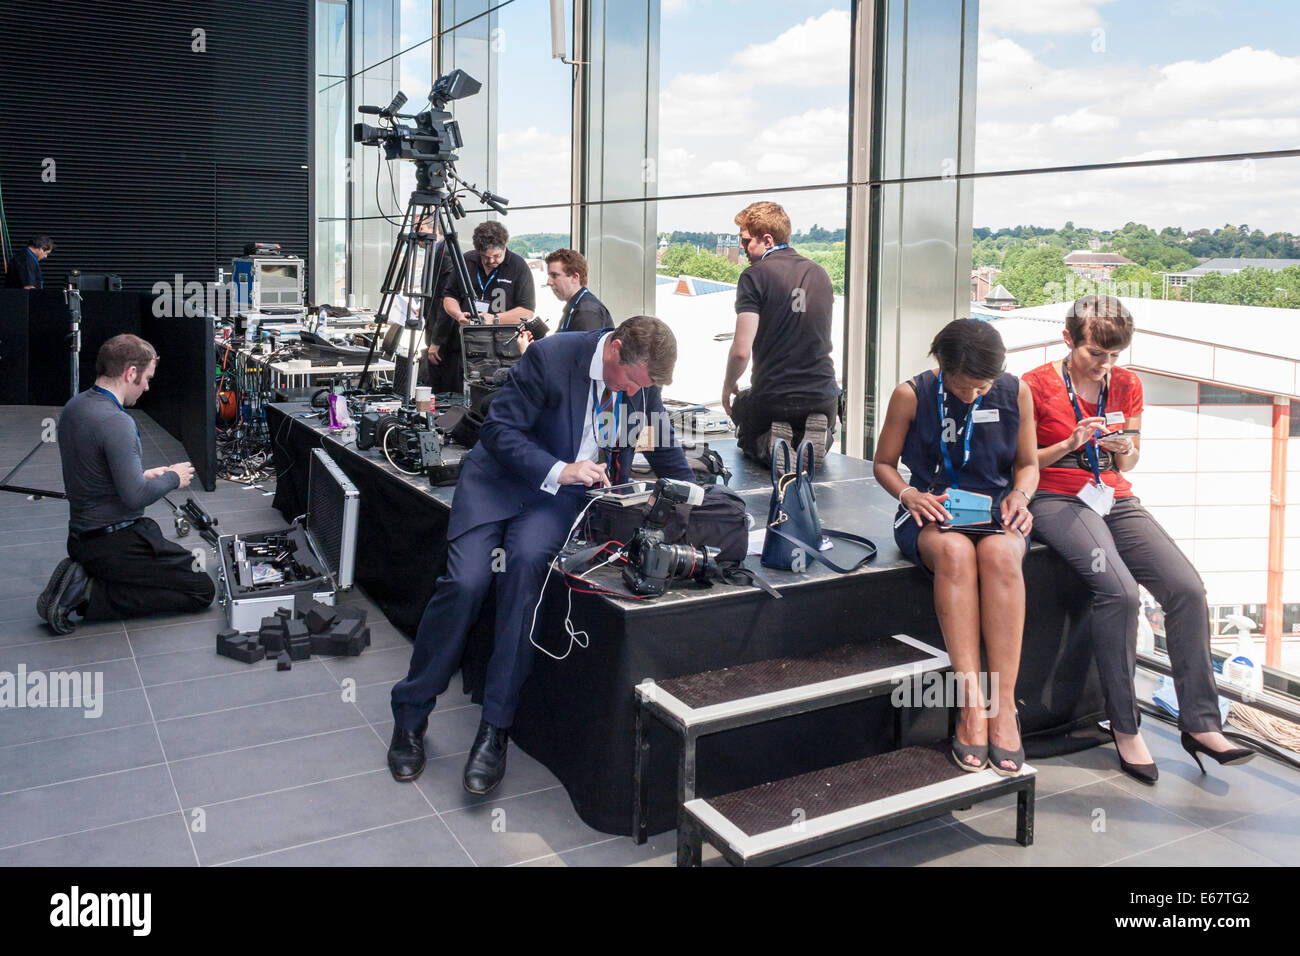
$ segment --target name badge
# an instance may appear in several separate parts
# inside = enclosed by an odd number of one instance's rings
[[[490,313],[490,308],[489,303],[483,300],[479,300],[475,299],[473,304],[475,313]]]
[[[1082,502],[1102,516],[1106,516],[1112,508],[1114,503],[1114,489],[1108,485],[1098,485],[1090,479],[1079,492],[1078,496]]]
[[[977,409],[973,412],[972,419],[972,423],[994,423],[999,422],[999,409],[993,408],[989,409]]]
[[[1126,419],[1126,413],[1122,411],[1106,412],[1105,421],[1108,426],[1113,425],[1121,425],[1125,423]]]

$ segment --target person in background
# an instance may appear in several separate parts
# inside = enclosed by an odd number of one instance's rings
[[[69,509],[68,557],[59,564],[37,603],[37,612],[57,634],[68,634],[76,628],[70,616],[76,611],[86,620],[116,620],[151,614],[196,612],[209,606],[215,595],[215,586],[207,572],[197,569],[192,551],[164,538],[157,523],[144,515],[144,509],[170,492],[188,487],[196,472],[189,462],[143,470],[140,430],[125,408],[134,405],[148,389],[159,359],[149,342],[128,333],[110,338],[97,352],[95,385],[70,399],[58,420],[57,439]]]
[[[721,404],[736,426],[738,444],[743,453],[767,464],[772,443],[778,437],[794,444],[807,438],[812,444],[818,466],[834,440],[840,391],[831,357],[831,326],[834,297],[832,282],[822,267],[800,255],[788,245],[792,227],[783,207],[771,202],[755,202],[736,215],[740,245],[751,263],[740,275],[736,293],[736,327],[725,371]],[[753,356],[750,387],[741,393],[737,383]]]
[[[608,310],[587,287],[588,267],[585,257],[572,249],[559,249],[552,252],[546,257],[547,273],[547,285],[558,299],[566,304],[556,331],[588,331],[613,328],[614,324]]]
[[[1068,312],[1063,338],[1070,351],[1062,361],[1046,363],[1023,376],[1033,398],[1041,482],[1032,507],[1035,535],[1061,555],[1090,591],[1089,625],[1112,733],[1122,770],[1142,783],[1155,784],[1158,770],[1141,735],[1134,683],[1140,583],[1148,589],[1164,609],[1166,638],[1178,702],[1182,745],[1201,767],[1200,752],[1223,764],[1245,762],[1254,751],[1232,747],[1222,733],[1210,651],[1210,625],[1204,585],[1192,564],[1134,494],[1126,475],[1139,461],[1143,389],[1138,375],[1115,364],[1134,336],[1133,316],[1120,300],[1112,296],[1090,295],[1075,301]]]
[[[874,475],[882,487],[901,501],[893,530],[899,550],[933,579],[935,609],[954,672],[959,676],[959,721],[950,749],[960,769],[974,773],[987,765],[1004,777],[1019,773],[1025,759],[1015,700],[1025,614],[1025,589],[1022,567],[1033,519],[1028,507],[1038,483],[1032,398],[1026,385],[1004,371],[1005,350],[998,332],[986,322],[961,318],[946,325],[933,339],[931,352],[939,365],[899,385],[892,394],[876,448]],[[962,526],[944,527],[952,519],[946,505],[956,490],[989,496],[991,533],[964,532]],[[989,682],[987,701],[979,683],[981,642],[987,658]],[[910,471],[910,483],[897,470],[900,458]]]
[[[43,274],[41,264],[53,251],[55,245],[48,235],[38,235],[30,240],[25,250],[16,255],[10,263],[6,279],[6,288],[27,289],[43,289]]]

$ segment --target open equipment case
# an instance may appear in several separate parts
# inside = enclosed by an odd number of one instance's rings
[[[279,607],[295,607],[295,595],[308,594],[316,601],[333,606],[336,592],[352,587],[358,528],[359,492],[330,457],[320,448],[313,450],[309,468],[308,514],[295,519],[288,527],[270,531],[221,535],[217,544],[219,559],[219,600],[225,605],[229,627],[242,633],[259,630],[262,618],[272,616]]]
[[[467,401],[472,408],[483,397],[496,391],[504,384],[506,372],[520,360],[521,354],[517,341],[518,325],[472,324],[460,327],[464,385]]]

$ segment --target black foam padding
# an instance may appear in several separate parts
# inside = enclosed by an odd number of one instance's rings
[[[287,671],[292,669],[292,662],[288,651],[282,650],[276,657],[277,671]]]
[[[316,603],[305,616],[304,621],[309,632],[316,634],[320,634],[330,630],[338,619],[332,609],[327,606]]]
[[[355,619],[360,621],[364,624],[367,617],[367,609],[355,605],[341,604],[335,606],[333,609],[339,619]]]
[[[358,619],[346,619],[336,622],[333,628],[333,635],[337,638],[344,640],[349,640],[360,634],[364,624]]]
[[[949,753],[949,744],[945,743],[911,747],[796,776],[708,799],[707,803],[750,836],[789,826],[798,819],[809,820],[967,774],[956,766]]]
[[[292,619],[294,615],[293,609],[285,607],[278,607],[274,613],[274,616],[286,620]]]
[[[312,652],[312,645],[311,638],[305,636],[302,638],[289,641],[287,649],[290,656],[291,660],[296,661],[306,660],[310,659]]]
[[[290,642],[306,638],[309,633],[308,627],[305,621],[301,620],[288,620],[285,625],[286,637]]]
[[[782,657],[663,680],[657,685],[666,692],[691,707],[696,708],[798,687],[860,673],[932,659],[932,655],[923,650],[886,636],[858,643],[841,645],[804,657]]]

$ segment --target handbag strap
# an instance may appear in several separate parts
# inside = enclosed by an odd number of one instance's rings
[[[774,439],[771,448],[771,474],[774,490],[779,486],[780,478],[785,474],[791,472],[792,450],[788,442],[783,439]]]
[[[818,561],[838,573],[848,573],[858,569],[874,558],[878,551],[873,542],[866,538],[851,533],[827,529],[823,529],[823,535],[827,537],[851,542],[866,546],[868,552],[851,566],[842,567],[823,555],[818,547],[809,545],[780,528],[777,524],[769,525],[770,531],[792,543],[804,553],[810,555]]]
[[[806,473],[811,483],[815,477],[815,456],[812,442],[805,440],[799,444],[796,456],[796,469],[800,475]]]

